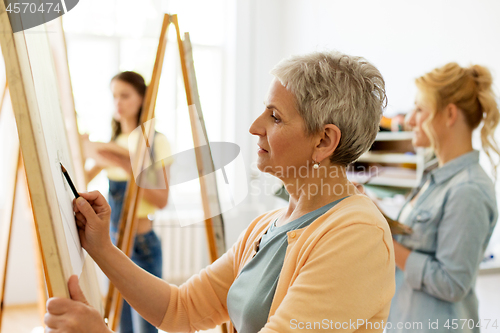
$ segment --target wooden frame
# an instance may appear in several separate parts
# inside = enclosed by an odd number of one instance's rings
[[[200,178],[200,183],[203,207],[206,219],[205,223],[207,239],[207,244],[209,245],[210,257],[211,262],[213,262],[226,252],[224,228],[222,214],[216,214],[221,211],[214,164],[211,153],[208,136],[206,129],[199,96],[193,58],[192,45],[190,39],[189,33],[185,33],[183,42],[178,47],[182,49],[181,56],[181,64],[183,68],[184,81],[189,83],[190,98],[186,92],[187,102],[189,106],[190,120],[192,130],[193,140],[195,147],[206,145],[208,149],[198,151],[197,158],[198,174],[203,174],[203,169],[208,169],[213,171],[209,173],[205,172],[205,176]],[[180,34],[176,16],[174,22],[178,36],[176,36],[180,42]]]
[[[9,184],[4,188],[7,192],[7,198],[5,202],[6,207],[7,207],[0,219],[2,231],[0,233],[1,238],[0,241],[0,330],[1,328],[4,309],[4,301],[6,282],[9,254],[10,250],[11,236],[14,214],[14,208],[19,171],[21,164],[21,157],[19,149],[19,143],[16,139],[11,151],[12,155],[10,156],[4,156],[5,160],[5,165],[9,165],[8,175],[11,176]],[[8,88],[6,83],[0,102],[0,120],[3,115],[4,118],[9,116],[6,112],[12,112],[12,110],[5,110],[5,106],[6,96],[8,99]]]
[[[172,23],[175,27],[186,96],[189,109],[192,134],[195,147],[205,145],[209,146],[198,93],[193,61],[191,44],[187,33],[184,42],[181,38],[177,15],[165,14],[154,67],[151,82],[147,90],[143,108],[144,112],[141,119],[145,140],[139,139],[134,162],[132,166],[133,170],[142,170],[146,149],[151,147],[150,142],[153,137],[154,128],[149,121],[154,117],[154,111],[163,61],[166,47],[168,26]],[[202,177],[204,169],[215,169],[209,148],[203,156],[201,150],[195,149],[203,207],[205,215],[205,223],[210,259],[212,263],[225,252],[225,242],[222,215],[213,212],[220,212],[220,208],[215,173],[211,173],[208,177]],[[128,186],[121,217],[117,240],[117,247],[130,256],[132,249],[137,227],[136,213],[141,199],[143,190],[137,186],[134,179],[131,179]],[[118,326],[121,312],[122,300],[121,296],[114,286],[110,284],[105,305],[105,316],[108,320],[109,327],[114,331]],[[225,333],[228,329],[223,325],[222,329]],[[149,124],[148,128],[143,126]]]
[[[50,67],[54,65],[52,58],[45,53],[38,58],[38,54],[29,54],[29,40],[45,46],[47,35],[44,25],[32,28],[38,33],[28,36],[24,31],[13,33],[4,2],[0,3],[0,25],[3,32],[0,36],[1,49],[4,57],[12,102],[17,124],[20,144],[23,154],[30,161],[25,161],[25,167],[36,228],[36,233],[41,249],[46,283],[49,297],[55,296],[69,298],[67,281],[73,270],[67,243],[55,185],[55,180],[50,168],[53,162],[49,159],[48,150],[41,127],[40,111],[38,103],[40,99],[45,97],[36,94],[32,65],[33,61],[42,61],[47,63],[49,70],[55,70]],[[98,310],[102,309],[101,299],[95,297],[95,293],[88,293],[97,277],[92,275],[93,262],[89,263],[87,254],[80,277],[80,282],[89,302]],[[73,171],[72,162],[65,166]],[[69,155],[63,157],[69,160]],[[49,89],[52,87],[43,87]]]
[[[82,146],[81,138],[79,134],[75,105],[67,55],[67,48],[63,25],[61,16],[45,24],[51,32],[47,34],[54,63],[60,98],[62,112],[72,159],[74,163],[74,179],[76,187],[81,190],[86,190],[87,186],[85,167],[85,161]],[[80,285],[85,294],[92,294],[91,299],[96,303],[96,308],[103,312],[103,307],[99,288],[94,287],[99,285],[95,264],[91,256],[86,256],[85,261],[86,269],[83,271],[84,277],[80,279]]]
[[[58,80],[58,86],[61,97],[61,102],[73,160],[75,160],[75,178],[78,188],[86,188],[83,153],[78,133],[76,117],[67,57],[66,44],[62,27],[62,20],[60,16],[49,24],[54,33],[49,34],[49,38]],[[1,329],[9,252],[12,226],[14,222],[14,203],[18,194],[16,190],[19,186],[25,186],[27,194],[29,190],[26,180],[18,139],[16,139],[16,145],[12,148],[15,152],[12,156],[6,157],[6,161],[15,161],[16,165],[15,170],[10,170],[13,175],[7,189],[8,194],[7,203],[8,208],[2,217],[4,222],[0,246],[0,332]],[[45,305],[47,300],[43,261],[36,231],[34,235],[35,261],[37,268],[38,302],[42,323],[45,312]],[[10,103],[7,80],[0,101],[0,116],[2,111],[6,111],[4,101],[8,98]],[[88,284],[84,286],[88,293],[94,292],[96,299],[100,298],[99,289],[91,288]],[[93,265],[87,264],[92,276],[96,273]],[[31,210],[31,203],[27,196],[28,206]],[[88,276],[85,281],[93,281]]]
[[[117,238],[116,246],[125,253],[130,256],[137,227],[138,221],[136,217],[136,213],[142,196],[142,189],[137,186],[132,176],[127,187]],[[156,100],[166,47],[168,27],[170,23],[170,18],[167,13],[164,17],[151,81],[147,89],[140,122],[143,128],[143,133],[146,139],[150,138],[154,130],[153,126],[144,127],[145,124],[154,117],[154,111]],[[121,312],[122,302],[122,297],[114,285],[110,283],[108,289],[104,312],[104,318],[108,320],[108,326],[115,331],[118,326]],[[139,137],[136,150],[134,162],[132,166],[133,170],[140,170],[145,160],[146,150],[150,145],[148,140],[144,140]]]

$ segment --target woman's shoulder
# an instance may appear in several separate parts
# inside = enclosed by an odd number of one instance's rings
[[[155,134],[154,141],[154,145],[155,159],[157,160],[164,159],[166,163],[166,164],[170,164],[173,162],[172,153],[171,149],[170,144],[167,138],[164,134],[160,132],[156,132]]]
[[[370,198],[363,194],[356,194],[348,197],[343,200],[317,219],[310,225],[311,229],[308,233],[313,237],[310,239],[329,239],[324,235],[329,235],[334,238],[337,233],[358,235],[361,229],[368,233],[372,235],[378,232],[382,232],[382,238],[385,243],[390,243],[392,235],[388,223],[380,211],[375,205]]]
[[[447,187],[448,193],[457,195],[462,194],[469,197],[470,195],[474,194],[482,196],[487,200],[496,202],[495,187],[494,183],[479,163],[472,164],[472,165],[453,176]]]
[[[155,133],[154,140],[157,141],[157,140],[159,141],[166,142],[164,141],[168,142],[168,140],[165,134],[164,134],[160,132],[156,131]]]
[[[362,223],[372,225],[386,225],[387,223],[385,219],[379,210],[375,205],[370,198],[363,194],[355,194],[346,198],[336,205],[322,216],[328,223],[324,224],[331,224],[339,226],[343,226],[354,223]]]
[[[122,133],[117,136],[115,140],[126,140],[124,141],[132,140],[135,142],[141,134],[142,132],[138,131],[134,131],[129,134]],[[162,146],[166,145],[169,145],[169,142],[165,134],[161,133],[162,132],[155,131],[154,136],[154,142],[155,146],[157,144]]]
[[[121,133],[113,139],[115,140],[110,141],[113,142],[122,147],[125,148],[129,149],[129,134]]]
[[[345,198],[314,221],[320,221],[317,224],[325,228],[330,228],[334,226],[340,227],[355,223],[362,223],[375,226],[384,226],[388,224],[382,214],[370,198],[363,194],[355,194]],[[282,214],[284,208],[272,210],[258,216],[249,227],[249,229],[261,229],[269,224],[273,220]]]
[[[160,132],[156,132],[154,136],[154,145],[163,149],[168,148],[166,149],[170,149],[170,144],[167,138],[164,134]]]
[[[316,229],[321,232],[356,224],[362,224],[375,227],[382,229],[390,234],[390,231],[387,222],[381,213],[372,201],[365,194],[354,194],[344,199],[318,218],[310,225],[311,229]],[[263,213],[253,220],[246,230],[246,238],[257,238],[269,225],[275,219],[283,213],[284,207]]]

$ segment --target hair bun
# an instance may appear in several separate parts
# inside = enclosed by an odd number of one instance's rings
[[[467,69],[473,77],[477,84],[478,85],[479,91],[483,91],[488,90],[491,88],[492,84],[492,77],[491,73],[486,67],[479,65],[472,65]]]

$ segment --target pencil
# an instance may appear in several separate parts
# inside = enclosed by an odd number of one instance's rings
[[[76,198],[80,197],[80,196],[77,191],[67,171],[62,164],[63,163],[60,163],[63,174],[67,181],[75,197]]]

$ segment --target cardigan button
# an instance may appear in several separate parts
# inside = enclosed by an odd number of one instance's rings
[[[291,231],[289,235],[290,237],[291,238],[295,238],[296,234],[295,230],[294,232],[293,230],[292,233]]]

